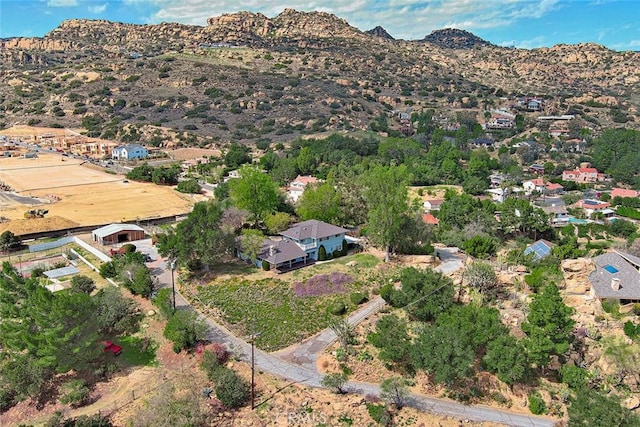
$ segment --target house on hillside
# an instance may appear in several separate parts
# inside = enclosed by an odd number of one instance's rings
[[[321,181],[316,178],[312,176],[306,176],[298,175],[289,185],[286,190],[287,196],[293,203],[297,203],[297,202],[304,192],[307,186],[311,184],[315,184],[321,182]]]
[[[430,213],[424,213],[422,217],[422,221],[426,224],[434,225],[438,225],[439,224],[439,220],[432,214]]]
[[[119,160],[124,160],[143,159],[148,157],[148,153],[147,149],[137,144],[126,144],[128,145],[123,145],[113,148],[111,152],[111,158]]]
[[[580,183],[594,183],[600,181],[604,181],[604,174],[599,172],[596,168],[586,167],[581,167],[574,170],[567,170],[563,171],[562,180],[565,181],[570,181]]]
[[[443,199],[428,199],[430,200],[425,200],[423,203],[423,207],[425,211],[425,212],[438,211],[440,210],[441,206],[444,201]]]
[[[523,186],[525,194],[529,195],[536,192],[543,194],[556,194],[560,193],[565,189],[562,185],[554,183],[548,182],[544,182],[543,178],[535,178],[537,179],[528,180],[523,182]]]
[[[613,188],[610,194],[610,195],[612,199],[616,197],[627,198],[635,198],[639,196],[640,192],[636,191],[637,190],[618,188]]]
[[[591,217],[594,213],[601,212],[610,207],[610,203],[592,199],[584,199],[578,201],[574,206],[583,209],[587,216]]]
[[[551,226],[556,227],[562,227],[569,224],[569,215],[565,205],[554,205],[548,206],[543,206],[542,210],[548,215]]]
[[[613,251],[598,256],[593,259],[595,270],[590,273],[589,277],[589,281],[591,285],[591,294],[601,300],[608,299],[618,300],[625,303],[640,301],[640,258],[627,253],[617,251]]]
[[[347,242],[346,229],[317,220],[308,220],[294,225],[280,234],[281,239],[265,239],[262,244],[260,252],[254,261],[255,265],[259,267],[265,262],[269,264],[270,268],[278,272],[282,272],[306,266],[322,259],[320,247],[324,248],[324,253],[328,256],[332,254],[341,252],[346,246]],[[238,245],[238,257],[246,261],[253,262],[243,250],[241,241]]]

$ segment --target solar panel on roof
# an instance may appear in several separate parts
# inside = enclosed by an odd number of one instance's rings
[[[617,273],[619,270],[613,266],[611,265],[607,265],[603,267],[605,268],[604,269],[610,273],[613,274]]]
[[[526,255],[532,252],[535,254],[535,259],[537,260],[546,257],[550,252],[550,247],[543,242],[537,242],[525,249],[524,254]]]

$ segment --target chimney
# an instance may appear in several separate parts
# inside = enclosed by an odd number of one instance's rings
[[[269,248],[269,256],[274,256],[276,252],[276,248],[275,245],[270,245]]]
[[[611,281],[611,288],[615,291],[619,291],[620,287],[620,280],[621,279],[613,277]]]

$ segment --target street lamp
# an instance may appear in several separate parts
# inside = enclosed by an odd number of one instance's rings
[[[173,259],[170,264],[171,274],[172,285],[173,303],[173,311],[175,314],[176,308],[176,300],[175,283],[174,274],[176,267],[176,261],[177,260]]]

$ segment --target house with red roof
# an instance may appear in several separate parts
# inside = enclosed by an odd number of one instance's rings
[[[312,176],[305,176],[299,175],[291,182],[287,188],[287,195],[290,200],[294,203],[296,203],[303,193],[307,186],[311,184],[315,184],[321,182],[321,181],[316,178]]]
[[[592,199],[584,199],[578,201],[574,206],[583,209],[588,216],[592,216],[595,212],[602,212],[610,207],[610,203]]]
[[[564,187],[560,184],[552,183],[548,181],[545,184],[543,178],[537,178],[532,180],[524,181],[522,185],[525,191],[525,194],[529,195],[534,192],[542,193],[547,194],[555,193],[559,193],[563,191]]]
[[[613,198],[617,197],[626,198],[634,198],[639,196],[640,192],[636,191],[637,190],[618,188],[613,188],[610,194],[612,199]]]
[[[439,221],[433,214],[429,213],[424,213],[422,217],[423,222],[427,224],[434,225],[438,225],[439,223]]]
[[[563,171],[562,180],[566,181],[570,181],[580,183],[593,183],[604,180],[604,174],[599,172],[596,168],[588,167],[581,167],[574,170],[567,170]]]

